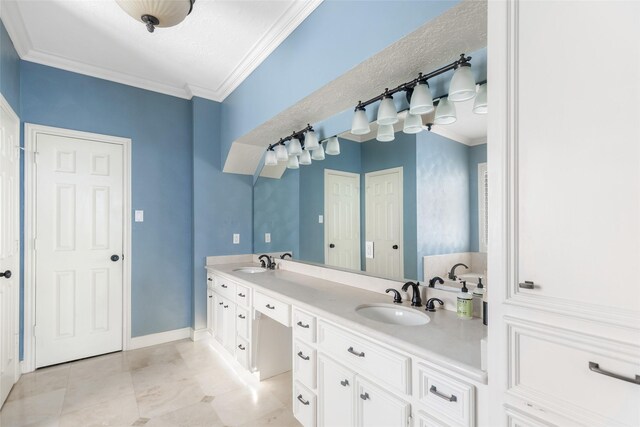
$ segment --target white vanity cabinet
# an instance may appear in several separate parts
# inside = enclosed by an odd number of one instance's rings
[[[410,409],[410,404],[379,386],[357,375],[355,384],[356,400],[356,409],[355,426],[360,427],[374,427],[405,426],[409,425]]]
[[[351,426],[355,424],[355,407],[354,403],[356,382],[355,381],[355,373],[351,370],[343,366],[324,355],[320,355],[318,359],[318,393],[319,397],[318,414],[318,425],[322,427],[345,426]]]

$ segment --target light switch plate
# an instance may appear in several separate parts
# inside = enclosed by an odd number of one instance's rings
[[[321,224],[323,224],[324,220],[323,215],[319,215],[318,219],[318,223]]]
[[[144,220],[144,211],[142,210],[135,210],[134,214],[134,218],[135,222],[143,222]]]
[[[235,234],[234,232],[233,237],[233,244],[239,244],[240,242],[240,234]]]
[[[365,257],[369,259],[373,259],[374,257],[374,242],[372,241],[366,241],[365,246]]]
[[[270,233],[265,233],[265,243],[270,243],[271,241],[271,237]]]

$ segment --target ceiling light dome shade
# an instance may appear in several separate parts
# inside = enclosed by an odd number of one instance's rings
[[[395,133],[393,125],[379,125],[377,134],[376,138],[378,141],[385,142],[389,142],[394,140],[395,138]]]
[[[410,107],[409,112],[414,115],[419,115],[426,114],[434,110],[433,100],[431,92],[428,84],[424,83],[420,83],[415,86],[411,95]]]
[[[450,84],[448,97],[450,101],[457,102],[468,100],[472,98],[476,95],[476,87],[475,78],[472,73],[470,65],[461,65],[455,72],[451,80]]]
[[[421,115],[407,113],[404,121],[403,132],[407,134],[414,134],[418,133],[422,131],[422,119]]]
[[[396,107],[393,100],[393,97],[389,95],[385,95],[385,97],[381,100],[378,111],[377,120],[378,125],[391,125],[397,123],[398,119]]]
[[[485,83],[479,87],[474,103],[472,111],[477,114],[487,114],[488,110],[487,97],[487,84]]]
[[[352,123],[351,133],[355,135],[362,135],[366,134],[370,132],[370,127],[369,120],[367,116],[364,108],[356,108],[353,118]]]
[[[437,106],[435,114],[434,124],[439,125],[445,125],[454,123],[457,120],[455,107],[453,103],[449,102],[448,98],[446,96],[445,98],[441,98]]]
[[[327,155],[339,155],[340,153],[340,147],[338,139],[335,135],[332,137],[328,138],[325,151]]]
[[[288,157],[290,158],[289,159],[287,164],[287,168],[290,169],[298,169],[299,167],[299,163],[297,155],[292,155]]]
[[[266,151],[265,160],[265,165],[270,166],[274,166],[278,164],[278,159],[277,159],[275,151],[271,150]]]
[[[287,151],[288,151],[289,156],[296,155],[296,156],[301,154],[302,152],[302,148],[300,142],[297,138],[292,138],[289,143]]]
[[[289,157],[287,152],[287,148],[283,145],[277,145],[274,150],[275,150],[276,157],[278,162],[285,162],[289,160]]]
[[[305,149],[302,153],[299,158],[299,164],[302,165],[311,165],[312,162],[311,155],[310,151],[309,151]]]
[[[116,0],[116,3],[128,14],[135,19],[146,24],[149,32],[153,32],[156,26],[161,28],[175,26],[184,20],[191,11],[195,0]]]
[[[317,149],[319,145],[319,143],[317,135],[312,129],[305,134],[305,149],[311,151]]]
[[[325,151],[321,143],[317,149],[313,150],[311,156],[312,160],[320,161],[325,159]]]

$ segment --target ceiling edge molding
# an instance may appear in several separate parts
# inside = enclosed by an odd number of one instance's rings
[[[32,43],[25,27],[17,2],[13,1],[1,1],[0,16],[19,56],[22,58],[32,49]]]
[[[221,102],[238,87],[302,22],[324,1],[322,0],[310,0],[308,1],[294,1],[292,4],[278,20],[252,48],[244,57],[238,65],[215,91],[219,96]]]
[[[471,140],[470,144],[467,145],[473,146],[485,144],[487,144],[487,137],[479,137],[481,138],[476,138]]]
[[[444,137],[469,146],[474,145],[471,138],[462,135],[450,130],[445,127],[447,125],[433,125],[431,132],[439,135]]]

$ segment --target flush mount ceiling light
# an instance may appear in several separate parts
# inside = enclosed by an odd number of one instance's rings
[[[133,18],[145,24],[149,32],[153,33],[156,27],[162,28],[175,26],[181,22],[191,13],[195,0],[116,0],[116,3],[129,15]]]

